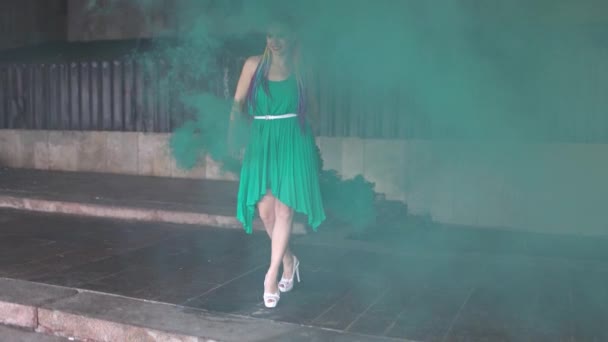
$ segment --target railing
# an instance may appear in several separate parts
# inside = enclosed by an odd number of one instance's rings
[[[178,100],[177,88],[158,86],[167,66],[160,60],[145,65],[135,59],[124,58],[112,60],[47,63],[18,63],[0,64],[0,129],[95,130],[156,132],[170,132],[191,115]],[[379,91],[378,94],[363,94],[352,85],[346,84],[338,89],[329,87],[321,81],[319,86],[320,120],[317,134],[325,136],[342,136],[395,139],[460,139],[459,132],[446,127],[440,128],[431,124],[429,117],[415,108],[415,99],[410,103],[406,93],[396,89]],[[519,113],[518,119],[524,118],[521,125],[529,130],[522,136],[525,140],[549,142],[559,142],[608,143],[608,101],[604,101],[606,107],[602,108],[602,102],[587,95],[591,104],[575,113],[564,110],[560,113],[548,111],[534,121],[542,126],[538,133],[530,130],[526,123],[526,116]],[[230,97],[234,90],[243,58],[224,59],[216,74],[210,75],[205,89],[223,98]],[[596,80],[597,86],[604,85],[605,81]],[[595,94],[601,94],[597,88]]]
[[[152,68],[143,69],[137,61],[124,59],[122,60],[43,64],[11,64],[0,67],[0,128],[13,128],[64,130],[101,130],[124,131],[168,132],[180,123],[180,115],[184,111],[168,93],[159,91],[158,82],[158,74],[163,70],[163,63],[158,63]]]

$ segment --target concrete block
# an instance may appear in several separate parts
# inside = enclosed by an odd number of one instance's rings
[[[34,168],[34,150],[35,152],[34,144],[37,139],[37,135],[35,131],[19,130],[18,135],[19,137],[18,142],[20,146],[18,148],[20,154],[20,158],[19,167],[26,168]]]
[[[247,340],[264,341],[284,340],[286,336],[290,336],[290,340],[307,341],[346,341],[361,340],[361,336],[344,332],[340,332],[288,323],[200,310],[193,310],[173,305],[134,299],[106,294],[72,290],[44,284],[38,284],[19,280],[13,281],[0,278],[0,288],[5,289],[4,285],[11,285],[18,288],[39,289],[31,294],[34,299],[27,297],[28,293],[22,292],[17,300],[32,302],[31,307],[37,314],[37,325],[27,326],[39,332],[86,341],[139,341],[146,342],[243,341]],[[383,338],[364,337],[365,341],[383,341]],[[46,340],[41,334],[37,340]],[[15,295],[15,290],[10,291]]]
[[[433,155],[431,146],[427,141],[413,140],[407,140],[405,144],[403,171],[404,175],[403,182],[403,195],[408,208],[408,212],[415,215],[432,215],[431,210],[436,190],[437,168],[434,153]]]
[[[317,143],[321,151],[321,156],[323,160],[323,170],[335,170],[339,172],[337,173],[342,173],[342,161],[343,155],[342,138],[322,137],[317,137]]]
[[[0,130],[0,165],[19,168],[34,168],[47,169],[49,164],[48,139],[48,131],[38,130]]]
[[[508,170],[500,166],[503,163],[496,164],[496,156],[486,156],[477,154],[483,158],[482,162],[469,162],[466,168],[459,168],[458,172],[453,172],[456,177],[453,182],[455,190],[454,193],[455,207],[453,220],[458,220],[460,215],[459,204],[469,204],[462,211],[468,213],[469,218],[466,224],[488,227],[505,227],[511,220],[510,218],[514,213],[510,210],[511,204],[504,200],[510,197],[505,196],[505,183],[507,176]],[[474,159],[476,156],[470,156],[462,159]]]
[[[221,168],[221,164],[215,161],[211,156],[207,155],[206,154],[204,163],[205,165],[205,172],[204,177],[208,179],[214,179],[218,180],[222,179],[222,176],[223,172]]]
[[[103,294],[81,292],[76,296],[42,306],[39,310],[39,331],[50,332],[64,336],[72,336],[77,339],[114,342],[119,341],[207,341],[211,340],[236,341],[254,340],[261,341],[283,336],[294,329],[299,329],[300,326],[217,313],[208,313],[204,311],[188,310],[172,305],[150,302]]]
[[[66,342],[65,338],[37,333],[28,329],[17,328],[5,326],[0,326],[0,335],[3,341],[18,342]]]
[[[173,163],[168,143],[169,139],[169,135],[165,134],[149,133],[137,133],[138,139],[138,153],[137,157],[138,161],[138,174],[142,175],[159,176],[163,176],[168,177],[172,175],[172,167]]]
[[[203,158],[202,160],[198,165],[191,169],[187,170],[178,167],[178,166],[173,158],[171,160],[171,176],[177,178],[184,178],[201,179],[205,179],[207,173],[205,163]]]
[[[222,170],[221,164],[212,159],[208,154],[205,158],[205,172],[204,179],[224,180],[228,180],[235,181],[239,179],[239,176],[233,173]]]
[[[364,146],[364,164],[365,178],[375,184],[375,190],[386,195],[390,199],[402,198],[405,178],[405,146],[406,142],[402,140],[375,140],[370,139],[365,141]]]
[[[427,191],[429,191],[429,197],[430,201],[429,206],[429,211],[433,219],[434,220],[440,222],[449,222],[451,223],[454,216],[454,204],[456,200],[463,204],[463,198],[456,199],[454,195],[454,177],[449,168],[443,168],[435,173],[435,180],[433,183],[427,184]],[[475,212],[470,210],[469,210],[464,213],[471,216],[475,219]]]
[[[356,138],[342,138],[342,162],[341,173],[344,178],[348,179],[364,173],[364,143],[362,139]]]
[[[71,337],[80,340],[91,340],[103,342],[126,341],[157,342],[197,342],[202,341],[196,337],[164,332],[126,324],[105,320],[97,319],[81,315],[66,312],[43,309],[39,309],[39,325],[35,331],[66,337]]]
[[[80,138],[83,133],[74,131],[49,131],[48,134],[49,169],[53,170],[74,171],[78,171],[78,145],[81,138]]]
[[[78,156],[78,171],[86,171],[103,172],[106,170],[107,162],[106,148],[107,136],[107,132],[100,132],[92,131],[90,132],[82,132],[75,137],[79,138],[76,143],[78,144],[77,150]]]
[[[81,216],[100,217],[125,220],[172,223],[202,226],[209,226],[219,228],[232,228],[241,229],[242,225],[235,217],[208,213],[174,210],[169,210],[146,208],[104,205],[68,202],[57,200],[49,200],[7,195],[0,194],[0,208],[6,208],[31,211]],[[294,223],[293,234],[306,234],[306,230],[304,225],[300,223]],[[261,222],[256,221],[254,225],[254,230],[265,230]]]
[[[106,158],[107,172],[126,174],[138,174],[138,133],[132,132],[105,132],[106,136]]]
[[[34,142],[34,163],[33,167],[37,169],[41,169],[45,170],[50,168],[50,157],[48,139],[48,131],[38,131],[38,138]]]
[[[0,166],[13,167],[21,167],[21,160],[22,160],[20,148],[21,146],[20,138],[17,130],[3,129],[0,132]]]
[[[0,324],[5,324],[18,326],[28,328],[35,328],[37,324],[37,307],[43,303],[58,299],[69,297],[77,293],[77,290],[63,288],[24,281],[4,278],[0,278],[0,310]]]
[[[36,307],[25,305],[16,304],[14,303],[0,302],[0,324],[10,325],[15,326],[33,329],[37,326],[37,314]]]

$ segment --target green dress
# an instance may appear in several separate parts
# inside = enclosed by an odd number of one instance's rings
[[[308,122],[303,130],[300,126],[298,116],[271,120],[257,119],[252,120],[250,136],[245,152],[242,167],[237,202],[237,218],[243,225],[247,233],[252,234],[252,225],[257,203],[269,191],[280,201],[299,213],[306,214],[309,225],[315,230],[325,220],[325,216],[319,184],[320,162],[314,138]],[[268,81],[269,96],[261,86],[257,90],[256,106],[249,108],[250,115],[259,116],[288,114],[297,112],[298,92],[296,80],[292,77],[282,81]]]

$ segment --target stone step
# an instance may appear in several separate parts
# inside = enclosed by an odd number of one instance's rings
[[[197,310],[157,302],[140,300],[113,295],[12,279],[0,278],[0,324],[19,327],[46,334],[82,341],[136,341],[140,342],[155,341],[195,342],[202,341],[361,341],[393,341],[394,339],[348,333],[294,324],[234,315]]]
[[[70,341],[70,339],[38,333],[34,332],[34,331],[18,328],[7,326],[0,326],[0,338],[2,341],[17,342],[66,342]]]
[[[1,168],[0,173],[0,208],[7,208],[50,213],[169,223],[185,224],[226,228],[241,228],[241,224],[234,216],[238,184],[233,181],[187,179],[79,172],[66,172],[23,169]],[[306,228],[302,222],[295,222],[293,230],[295,234],[306,234]],[[254,223],[254,230],[264,230],[261,220],[256,219]]]

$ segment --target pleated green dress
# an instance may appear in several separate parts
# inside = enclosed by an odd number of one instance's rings
[[[308,123],[303,130],[300,126],[298,116],[271,120],[259,119],[252,120],[250,136],[245,152],[240,178],[236,216],[248,234],[252,234],[252,225],[257,204],[268,190],[280,201],[299,213],[305,214],[309,225],[315,230],[326,219],[319,184],[320,162],[312,132]],[[257,88],[256,106],[248,109],[252,116],[269,116],[296,113],[298,101],[297,82],[293,76],[283,81],[268,81],[269,94],[261,87]]]

